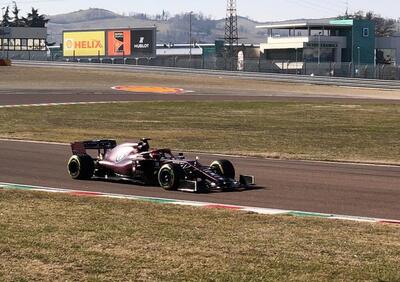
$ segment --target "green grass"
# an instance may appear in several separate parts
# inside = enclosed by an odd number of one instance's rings
[[[337,221],[320,219],[298,218],[287,216],[274,217],[230,211],[172,206],[133,201],[98,198],[80,198],[67,195],[0,190],[0,281],[74,281],[78,280],[95,281],[267,281],[400,281],[400,247],[400,228],[395,226]]]
[[[71,141],[104,137],[130,140],[145,136],[154,138],[154,146],[171,147],[178,150],[188,150],[298,159],[329,160],[339,160],[400,163],[400,105],[382,104],[362,104],[346,105],[331,103],[259,102],[141,102],[135,103],[22,108],[0,109],[0,137],[55,141]]]

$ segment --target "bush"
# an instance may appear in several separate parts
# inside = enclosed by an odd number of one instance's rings
[[[11,66],[12,63],[10,59],[0,59],[0,66]]]

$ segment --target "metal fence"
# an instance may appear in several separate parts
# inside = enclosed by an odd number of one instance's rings
[[[229,60],[222,57],[216,57],[211,56],[207,57],[195,57],[191,58],[185,57],[168,57],[146,58],[115,58],[71,59],[69,60],[74,61],[90,63],[123,64],[137,65],[154,66],[201,69],[220,70],[225,70],[269,73],[292,74],[316,76],[345,77],[390,80],[400,80],[400,67],[393,65],[381,65],[348,63],[327,63],[305,62],[283,61],[270,61],[259,58],[249,59],[240,62],[236,59]]]
[[[400,80],[400,67],[392,65],[357,64],[351,63],[325,63],[293,62],[288,61],[284,62],[266,61],[259,61],[260,72],[295,74],[304,75],[319,76],[343,77],[372,79],[393,80]]]

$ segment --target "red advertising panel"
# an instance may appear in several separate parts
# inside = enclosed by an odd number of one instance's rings
[[[108,56],[112,57],[115,56],[130,56],[131,54],[131,31],[129,30],[116,30],[114,31],[108,31],[108,37],[107,35],[108,40],[108,44],[107,48],[108,52]]]

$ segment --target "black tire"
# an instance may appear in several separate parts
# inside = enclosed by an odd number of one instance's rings
[[[87,180],[92,178],[94,173],[94,163],[92,158],[88,155],[73,155],[70,159],[68,163],[68,171],[70,176],[74,179],[83,180]]]
[[[232,179],[235,179],[235,169],[232,163],[228,160],[216,160],[218,161],[214,161],[210,166],[210,169],[221,176]]]
[[[158,180],[159,184],[163,189],[171,191],[176,190],[179,188],[180,181],[183,176],[183,171],[181,167],[179,165],[175,164],[164,164],[160,169],[158,173]]]

